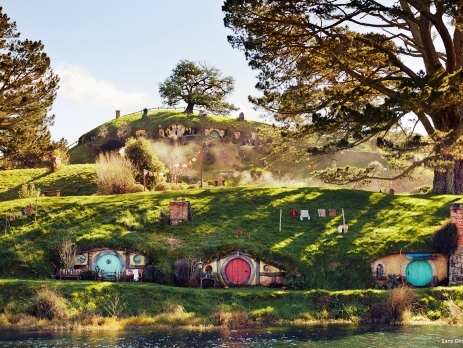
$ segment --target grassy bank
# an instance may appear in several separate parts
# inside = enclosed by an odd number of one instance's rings
[[[241,327],[295,323],[312,323],[340,321],[357,322],[404,323],[463,324],[463,287],[415,289],[376,290],[353,290],[332,292],[319,290],[299,291],[274,290],[260,287],[236,289],[205,289],[169,287],[146,283],[119,283],[76,281],[38,281],[0,280],[0,330],[51,328],[84,329],[149,327],[154,326],[185,326],[202,327],[206,326]]]
[[[64,236],[71,236],[81,250],[98,247],[125,248],[147,252],[150,261],[167,275],[167,285],[173,285],[173,268],[176,260],[192,257],[211,260],[225,253],[238,249],[287,270],[289,279],[297,273],[302,274],[300,288],[337,290],[369,288],[374,286],[370,265],[371,261],[380,256],[395,252],[430,252],[434,231],[449,220],[449,203],[461,200],[459,196],[439,195],[390,195],[353,190],[308,188],[261,188],[257,187],[235,188],[218,187],[212,189],[141,193],[113,196],[39,197],[36,216],[20,216],[19,209],[29,204],[35,205],[35,199],[21,199],[1,202],[0,209],[3,216],[16,212],[17,217],[0,236],[0,277],[5,278],[47,278],[52,271],[51,262],[58,264],[57,246]],[[193,221],[175,226],[160,224],[159,209],[166,209],[175,197],[190,200],[194,214]],[[289,216],[289,209],[309,209],[311,221]],[[318,217],[316,211],[321,208],[337,208],[336,217]],[[345,208],[345,216],[349,229],[347,234],[338,234],[337,227],[342,223],[341,208]],[[279,229],[280,208],[283,212],[281,233]],[[238,237],[235,230],[245,230]]]
[[[62,166],[61,169],[55,172],[50,172],[47,168],[20,170],[8,170],[0,172],[0,201],[13,200],[18,199],[18,193],[22,185],[30,182],[34,183],[35,187],[40,188],[42,192],[48,190],[61,190],[61,195],[70,196],[76,196],[91,195],[97,193],[97,187],[94,181],[95,169],[95,165],[91,164],[78,164],[80,165]]]

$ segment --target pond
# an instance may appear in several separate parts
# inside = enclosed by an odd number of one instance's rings
[[[0,332],[0,347],[34,347],[38,348],[53,347],[113,347],[117,348],[140,347],[223,347],[263,347],[267,348],[276,347],[369,347],[442,347],[463,346],[463,328],[452,326],[405,326],[329,324],[331,325],[297,326],[291,326],[253,329],[193,331],[174,329],[160,329],[136,331],[66,332]]]

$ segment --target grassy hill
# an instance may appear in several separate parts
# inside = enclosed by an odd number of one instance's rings
[[[0,172],[0,201],[11,200],[17,199],[19,190],[23,184],[34,183],[35,187],[40,188],[42,192],[48,190],[62,190],[61,194],[68,196],[91,195],[97,193],[97,188],[92,177],[95,175],[95,166],[92,164],[79,164],[81,165],[64,166],[59,170],[55,172],[50,172],[47,168],[20,170],[9,170]]]
[[[216,187],[212,189],[140,193],[114,196],[84,196],[38,197],[37,216],[18,217],[20,208],[35,203],[35,199],[18,199],[1,202],[0,212],[4,217],[15,211],[17,217],[0,236],[0,277],[45,278],[51,273],[51,262],[59,263],[56,248],[62,236],[71,236],[81,249],[105,247],[136,249],[147,253],[151,262],[168,274],[169,284],[173,284],[173,265],[176,260],[191,257],[211,260],[227,252],[239,249],[283,268],[291,274],[302,273],[306,288],[342,289],[365,288],[373,286],[370,263],[375,258],[392,252],[431,252],[430,243],[435,230],[449,220],[449,203],[459,201],[462,197],[446,195],[390,195],[353,190],[316,188]],[[190,201],[194,212],[194,221],[175,226],[160,224],[159,209],[166,209],[173,198],[185,198]],[[289,208],[308,209],[312,218],[308,221],[289,216]],[[350,231],[345,234],[337,234],[337,226],[341,224],[341,208],[345,208],[345,216]],[[320,209],[337,208],[337,217],[318,218],[316,211]],[[278,230],[280,208],[283,212],[281,233]],[[245,230],[239,237],[235,237],[236,230]]]

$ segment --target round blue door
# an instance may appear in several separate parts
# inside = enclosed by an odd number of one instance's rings
[[[417,286],[423,286],[430,282],[432,278],[432,268],[430,264],[426,261],[420,260],[422,261],[411,261],[406,268],[406,278],[412,285]]]
[[[118,257],[114,255],[107,254],[100,257],[97,262],[96,265],[100,270],[105,272],[106,273],[112,274],[114,275],[116,271],[122,272],[122,264]]]

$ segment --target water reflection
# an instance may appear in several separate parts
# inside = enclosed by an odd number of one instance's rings
[[[334,325],[319,325],[315,326],[300,326],[231,330],[219,330],[199,332],[173,329],[163,330],[84,332],[0,332],[0,347],[34,347],[38,348],[65,347],[114,347],[118,348],[141,347],[192,347],[231,347],[235,348],[248,347],[263,347],[267,348],[276,347],[361,347],[436,347],[463,346],[463,331],[462,327],[431,326]]]

